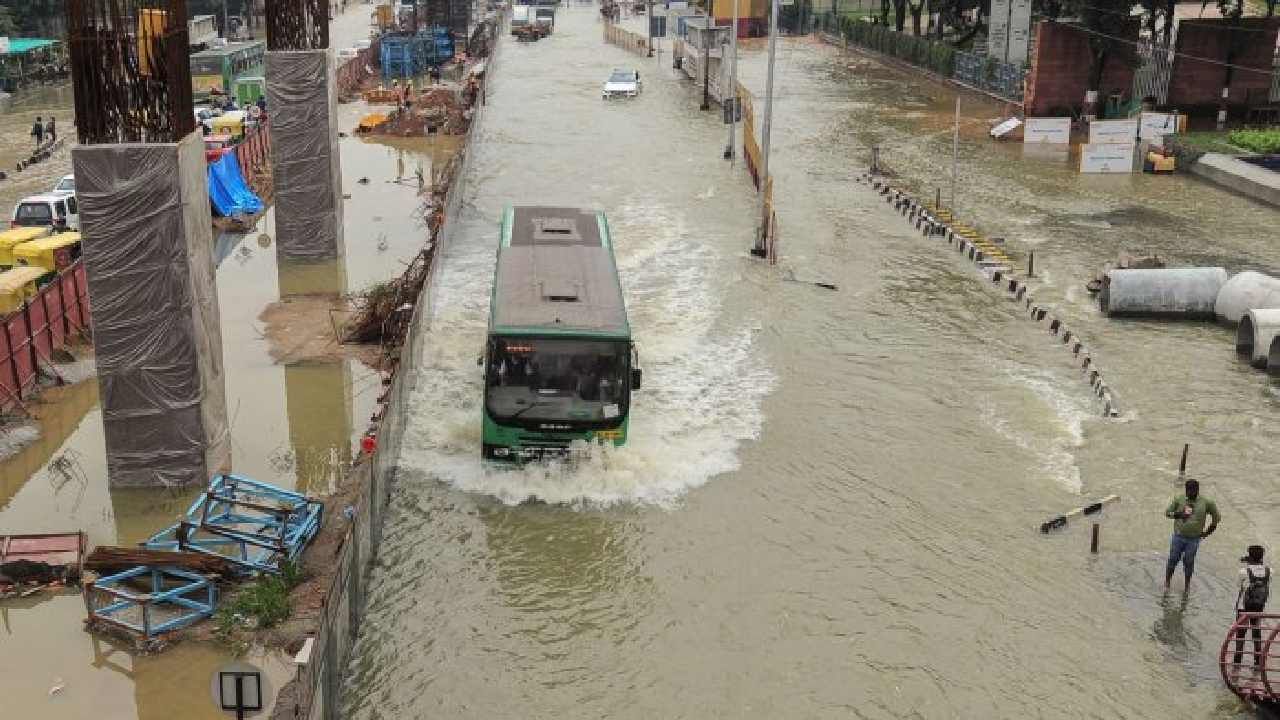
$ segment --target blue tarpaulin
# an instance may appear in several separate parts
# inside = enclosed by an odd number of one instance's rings
[[[208,166],[208,189],[213,210],[217,215],[225,217],[257,213],[263,209],[263,203],[245,183],[241,174],[236,154],[229,151],[216,161]]]

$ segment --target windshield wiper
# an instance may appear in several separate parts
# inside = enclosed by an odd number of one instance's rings
[[[548,406],[552,404],[550,403],[535,402],[522,409],[511,415],[509,419],[513,419],[517,418],[524,413],[533,408],[541,406]]]

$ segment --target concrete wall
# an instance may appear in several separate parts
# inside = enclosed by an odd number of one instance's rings
[[[1087,34],[1074,26],[1042,20],[1036,26],[1035,53],[1031,56],[1025,98],[1026,115],[1031,117],[1057,115],[1057,108],[1079,109],[1083,104],[1090,69],[1091,57]],[[1129,96],[1133,84],[1134,68],[1121,59],[1113,57],[1108,60],[1099,90],[1099,103],[1103,102],[1108,94],[1117,89]],[[1130,35],[1136,42],[1137,32],[1136,25]]]
[[[1169,90],[1169,104],[1177,106],[1218,106],[1226,68],[1219,63],[1225,62],[1232,33],[1225,19],[1212,19],[1186,19],[1181,22],[1177,33],[1176,50]],[[1244,106],[1250,89],[1260,92],[1264,100],[1272,80],[1272,69],[1280,18],[1246,18],[1238,35],[1239,44],[1232,64],[1258,70],[1237,69],[1233,74],[1229,97],[1229,105]]]

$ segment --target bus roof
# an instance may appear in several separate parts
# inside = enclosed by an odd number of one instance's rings
[[[585,209],[525,206],[505,209],[491,305],[490,332],[502,333],[604,336],[629,339],[630,330],[604,213]]]
[[[222,47],[210,48],[191,54],[192,58],[203,57],[212,57],[230,55],[240,51],[261,46],[262,51],[265,53],[266,45],[265,41],[246,41],[244,42],[229,42]]]

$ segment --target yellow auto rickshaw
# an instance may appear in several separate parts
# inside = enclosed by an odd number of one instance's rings
[[[242,139],[245,135],[245,120],[246,114],[242,111],[229,111],[210,119],[211,134],[218,135],[228,135],[234,140]]]
[[[71,265],[81,255],[81,233],[67,232],[17,245],[13,250],[15,265],[41,268],[46,276],[51,276]]]
[[[35,267],[16,267],[0,273],[0,313],[7,314],[21,309],[24,303],[34,297],[37,291],[37,284],[39,279],[46,274],[43,268]]]
[[[0,232],[0,268],[9,268],[15,265],[13,254],[13,249],[18,245],[48,236],[53,228],[46,226],[40,227],[16,227]]]

